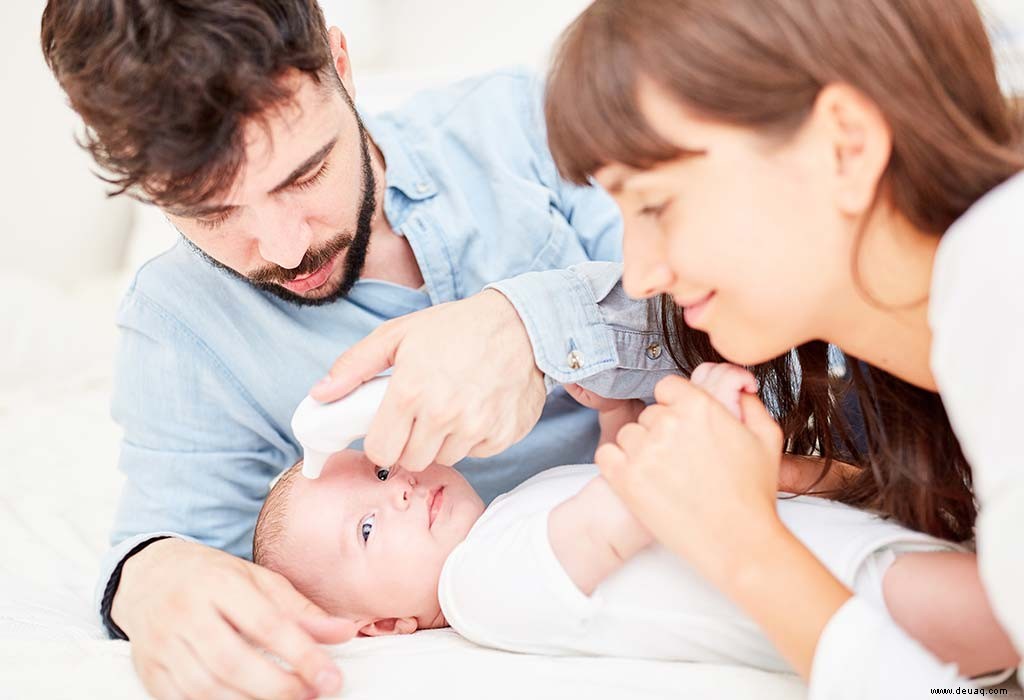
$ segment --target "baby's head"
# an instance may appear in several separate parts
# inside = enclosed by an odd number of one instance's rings
[[[362,452],[347,450],[331,456],[317,480],[301,477],[301,462],[286,471],[270,491],[256,523],[253,561],[287,577],[297,590],[331,614],[361,622],[361,633],[371,635],[412,632],[417,629],[444,626],[436,592],[441,570],[448,556],[484,511],[484,503],[461,474],[453,468],[435,464],[416,474],[396,467],[386,472],[375,467]]]

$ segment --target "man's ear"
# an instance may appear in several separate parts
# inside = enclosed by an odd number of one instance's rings
[[[401,634],[410,634],[414,632],[418,629],[418,624],[416,619],[411,617],[404,617],[400,618],[383,618],[367,624],[360,628],[359,633],[365,636],[379,636]]]
[[[355,91],[350,56],[347,49],[347,40],[339,27],[331,26],[328,31],[329,46],[336,70],[351,99],[355,100]]]
[[[825,127],[833,153],[836,184],[836,198],[839,209],[849,216],[861,215],[871,207],[892,152],[892,137],[891,128],[879,108],[871,99],[851,86],[843,84],[830,84],[820,91],[813,109],[814,115]]]

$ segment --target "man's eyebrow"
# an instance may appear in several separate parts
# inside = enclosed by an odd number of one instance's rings
[[[337,143],[337,137],[335,137],[307,159],[300,165],[283,181],[271,190],[270,194],[275,194],[288,187],[305,174],[317,163],[324,159]],[[166,211],[172,215],[184,218],[202,218],[231,211],[237,208],[237,205],[223,204],[219,205],[199,205],[190,207],[174,208],[167,208]]]
[[[167,208],[166,211],[172,215],[184,218],[201,218],[234,210],[238,207],[235,205],[224,204],[222,205],[200,205],[191,207],[175,208]]]
[[[292,172],[288,177],[270,191],[270,194],[275,194],[288,187],[305,174],[319,162],[324,159],[337,143],[338,138],[335,137],[308,158],[296,168]]]

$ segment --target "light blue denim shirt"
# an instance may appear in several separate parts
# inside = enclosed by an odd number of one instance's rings
[[[643,329],[646,305],[616,295],[617,267],[587,277],[578,271],[557,272],[590,260],[621,260],[621,220],[611,198],[600,189],[575,187],[560,179],[546,146],[540,83],[526,72],[503,71],[416,96],[399,110],[364,120],[386,161],[385,213],[394,229],[409,240],[425,280],[425,292],[374,280],[359,280],[348,297],[323,307],[299,307],[262,292],[203,261],[184,241],[140,268],[117,316],[121,332],[112,411],[124,432],[119,465],[127,478],[97,590],[100,595],[115,565],[136,543],[166,532],[190,538],[243,557],[250,556],[253,525],[272,478],[301,457],[289,423],[295,407],[338,355],[383,321],[436,304],[471,296],[491,282],[510,280],[502,289],[522,314],[548,380],[549,397],[540,423],[526,438],[493,459],[466,459],[457,466],[487,502],[549,466],[590,461],[598,433],[593,413],[575,404],[554,382],[575,381],[619,365],[617,342],[628,356],[654,342]],[[602,317],[595,306],[604,299],[621,302],[623,321]],[[644,369],[669,368],[667,353],[640,362]],[[555,271],[554,275],[520,276],[531,271]],[[574,353],[576,370],[561,362]]]

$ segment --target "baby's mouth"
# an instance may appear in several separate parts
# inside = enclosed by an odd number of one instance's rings
[[[443,498],[444,486],[439,487],[431,494],[427,504],[428,520],[428,528],[432,527],[443,503]]]

